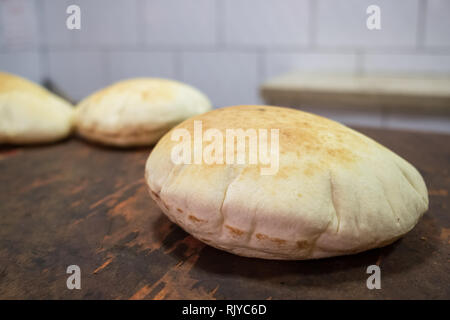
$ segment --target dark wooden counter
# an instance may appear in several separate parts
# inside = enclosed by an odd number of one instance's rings
[[[194,239],[168,220],[149,197],[143,177],[144,165],[150,149],[130,150],[114,150],[91,145],[75,139],[53,145],[28,148],[2,148],[0,154],[0,298],[7,299],[169,299],[178,298],[199,299],[311,299],[318,298],[345,299],[450,298],[450,238],[449,193],[450,136],[445,135],[365,129],[363,131],[407,159],[421,171],[429,188],[430,198],[430,209],[416,227],[402,239],[390,246],[356,255],[312,261],[273,261],[244,258],[214,249]],[[367,290],[366,285],[366,267],[372,264],[381,265],[382,290]],[[66,268],[73,264],[81,267],[81,290],[68,290]]]

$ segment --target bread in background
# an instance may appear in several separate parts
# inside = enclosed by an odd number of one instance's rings
[[[176,124],[188,118],[211,110],[211,104],[208,98],[196,88],[180,82],[165,79],[153,78],[136,78],[118,82],[94,93],[83,100],[76,106],[76,125],[78,134],[89,140],[103,144],[122,147],[152,145],[156,143],[160,137]]]
[[[56,141],[65,138],[71,133],[73,125],[73,115],[74,111],[71,104],[47,90],[41,86],[21,77],[8,73],[0,72],[0,144],[22,144],[45,143]]]

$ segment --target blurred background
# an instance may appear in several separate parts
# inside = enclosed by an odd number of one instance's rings
[[[408,75],[443,76],[450,74],[450,1],[444,0],[316,0],[36,0],[0,0],[0,70],[11,72],[41,83],[49,80],[72,100],[77,101],[96,90],[121,79],[140,76],[151,76],[177,79],[198,87],[209,96],[215,107],[238,104],[252,104],[263,103],[260,93],[261,84],[284,73],[293,71],[370,75],[384,73]],[[401,128],[430,131],[450,132],[449,112],[424,112],[414,113],[374,107],[362,110],[304,106],[307,110],[328,116],[348,124],[387,128]],[[77,4],[81,9],[81,30],[70,30],[66,28],[67,6]],[[376,3],[381,9],[381,30],[370,30],[366,27],[367,7]]]

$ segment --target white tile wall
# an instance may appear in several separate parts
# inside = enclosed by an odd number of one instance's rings
[[[135,0],[114,0],[112,5],[112,0],[80,0],[80,7],[84,15],[82,22],[82,27],[80,31],[78,40],[80,44],[93,45],[112,45],[116,46],[125,45],[132,45],[137,43],[137,9]]]
[[[94,91],[103,87],[109,84],[109,80],[106,75],[105,53],[97,51],[73,51],[66,52],[56,51],[50,51],[49,56],[50,61],[49,68],[49,73],[50,77],[58,86],[62,91],[68,94],[73,99],[78,101],[85,97]]]
[[[8,72],[17,74],[24,77],[36,82],[41,82],[43,74],[40,65],[40,56],[39,52],[35,51],[24,52],[20,51],[21,52],[10,52],[0,53],[0,70]]]
[[[318,72],[356,72],[356,54],[337,54],[315,53],[267,53],[265,60],[265,77],[269,78],[275,76],[288,72],[293,71]]]
[[[224,0],[223,14],[224,16],[224,30],[225,42],[230,45],[251,45],[272,46],[280,45],[285,46],[306,45],[308,42],[309,20],[309,2],[306,0],[285,0],[271,1],[249,0],[242,1],[230,0]]]
[[[107,54],[107,58],[109,74],[109,79],[114,82],[123,79],[135,77],[151,77],[176,78],[177,76],[175,69],[175,54],[171,52],[159,52],[137,51],[112,51]]]
[[[382,112],[381,108],[377,109],[373,109],[366,111],[362,111],[361,109],[351,108],[338,108],[340,109],[325,107],[308,107],[306,106],[299,109],[326,117],[342,123],[348,125],[374,127],[381,127],[383,124],[383,119]]]
[[[431,0],[427,2],[426,11],[426,15],[425,19],[426,23],[425,28],[425,41],[426,45],[431,46],[445,46],[450,47],[450,1],[446,0]]]
[[[213,45],[216,40],[216,33],[215,28],[216,18],[215,1],[209,0],[149,0],[143,2],[143,13],[145,42],[150,45]]]
[[[219,107],[230,105],[243,104],[255,104],[258,100],[258,93],[257,88],[260,82],[258,75],[258,66],[256,54],[250,53],[222,52],[187,52],[182,55],[182,79],[204,91],[211,99],[214,106]]]
[[[388,46],[397,47],[415,47],[417,38],[418,6],[419,0],[344,0],[318,0],[317,33],[317,42],[319,46],[325,46],[378,47],[384,47]],[[368,16],[366,12],[367,7],[373,4],[379,5],[381,12],[381,30],[369,30],[366,26],[366,20]]]
[[[74,1],[66,0],[61,0],[57,1],[53,0],[42,0],[42,24],[44,37],[43,42],[44,44],[54,46],[59,46],[63,45],[68,46],[75,43],[75,38],[79,32],[78,30],[70,30],[66,28],[66,20],[68,16],[66,13],[66,8]],[[84,11],[82,11],[81,16],[82,22],[84,22]],[[83,23],[81,27],[84,27]]]
[[[97,89],[120,79],[139,76],[152,76],[180,79],[197,86],[208,94],[216,106],[221,106],[244,103],[260,103],[258,85],[268,77],[293,70],[315,71],[376,72],[450,73],[450,0],[186,0],[0,0],[0,69],[19,74],[36,81],[48,76],[72,98],[78,100]],[[380,126],[397,126],[412,125],[421,119],[402,120],[396,115],[382,115],[376,111],[370,116],[350,110],[343,110],[337,114],[323,106],[324,114],[347,123]],[[366,25],[366,9],[371,3],[381,7],[381,31],[368,31]],[[66,30],[67,8],[71,3],[81,6],[82,30]],[[427,119],[416,127],[445,128],[448,122],[438,119]]]
[[[14,48],[19,49],[26,47],[36,47],[42,38],[39,31],[37,1],[35,0],[2,0],[0,3],[0,47]]]
[[[384,72],[415,73],[425,73],[450,74],[450,54],[369,54],[364,57],[364,69],[367,73]]]
[[[136,45],[138,41],[138,33],[137,18],[138,8],[135,0],[79,0],[75,1],[67,0],[45,0],[44,5],[44,21],[45,31],[47,35],[47,43],[50,45],[71,45],[94,46],[119,46]],[[71,4],[76,4],[80,7],[81,13],[81,30],[68,30],[66,27],[66,20],[69,15],[66,12],[66,8]]]

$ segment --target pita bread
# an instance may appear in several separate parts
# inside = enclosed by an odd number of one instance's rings
[[[212,246],[238,255],[270,259],[311,259],[350,254],[390,244],[413,228],[428,207],[427,189],[419,172],[408,162],[373,140],[345,126],[322,117],[292,109],[266,106],[235,106],[216,110],[187,120],[173,128],[185,128],[192,133],[194,120],[202,120],[203,129],[214,128],[224,131],[228,129],[270,129],[279,128],[279,171],[274,175],[260,175],[260,165],[202,164],[174,164],[171,160],[171,149],[179,142],[171,140],[171,132],[167,133],[151,152],[146,164],[146,179],[152,197],[169,219],[198,239]]]
[[[104,144],[119,146],[138,146],[154,144],[160,137],[176,124],[190,117],[211,110],[211,104],[207,97],[196,89],[188,85],[171,80],[151,78],[138,78],[118,82],[91,95],[79,103],[76,109],[76,123],[78,133],[87,139]]]
[[[0,143],[20,144],[52,142],[63,138],[69,135],[72,129],[73,117],[73,108],[69,103],[48,91],[44,88],[32,82],[18,76],[6,73],[0,72]]]

